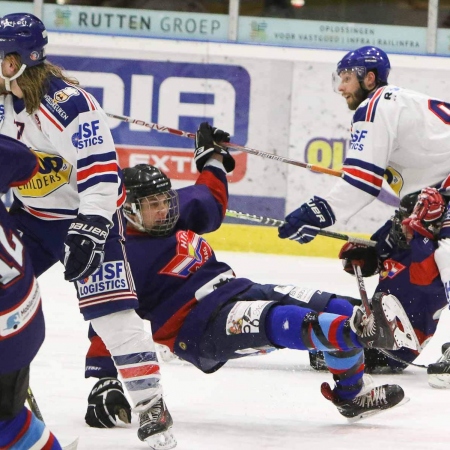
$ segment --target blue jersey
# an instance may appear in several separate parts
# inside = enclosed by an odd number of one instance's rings
[[[167,237],[152,238],[147,234],[127,229],[127,252],[133,275],[139,300],[138,314],[151,322],[154,340],[159,343],[166,345],[173,351],[176,338],[189,312],[200,302],[207,302],[208,307],[202,309],[207,317],[233,296],[250,286],[252,282],[246,279],[236,279],[233,271],[228,265],[217,260],[213,250],[201,234],[215,231],[221,224],[226,210],[228,197],[226,176],[224,172],[218,168],[205,166],[195,185],[178,190],[180,205],[180,217],[173,232]]]
[[[386,292],[395,295],[400,301],[414,328],[420,343],[426,343],[435,333],[440,314],[447,305],[445,291],[434,256],[439,243],[422,236],[415,232],[409,248],[403,249],[396,246],[383,263],[383,267],[379,275],[379,283],[376,289],[377,292]],[[378,239],[383,239],[382,233],[386,233],[390,227],[384,226],[374,236]]]
[[[16,230],[13,219],[9,215],[4,206],[0,201],[0,360],[0,373],[13,372],[30,364],[44,340],[44,322],[39,291],[32,266],[19,234]],[[0,135],[0,192],[5,192],[12,186],[18,186],[27,182],[38,171],[38,162],[36,156],[22,144],[15,140]]]

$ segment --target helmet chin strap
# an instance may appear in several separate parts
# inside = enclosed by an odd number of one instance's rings
[[[27,66],[24,64],[23,64],[15,75],[11,77],[8,77],[4,76],[2,71],[1,64],[0,65],[0,76],[5,82],[5,87],[6,91],[11,92],[11,87],[10,82],[16,79],[21,76]]]

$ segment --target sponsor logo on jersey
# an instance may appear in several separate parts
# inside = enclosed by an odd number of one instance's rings
[[[262,313],[267,305],[273,302],[269,301],[254,301],[250,302],[246,301],[238,301],[233,307],[227,316],[226,325],[226,335],[235,335],[245,333],[259,333],[260,329],[260,320]]]
[[[405,269],[406,269],[406,266],[398,262],[391,259],[386,259],[383,264],[383,268],[380,272],[380,280],[383,280],[387,278],[392,279],[395,277]]]
[[[88,147],[98,145],[103,143],[103,136],[98,134],[99,126],[99,120],[95,120],[93,121],[84,123],[79,125],[78,132],[72,136],[72,142],[74,146],[79,149],[87,148]]]
[[[4,121],[5,115],[5,110],[4,105],[0,105],[0,124]]]
[[[358,130],[356,131],[351,133],[351,136],[350,149],[359,151],[363,151],[364,149],[364,140],[367,136],[368,132],[367,130]]]
[[[124,265],[124,261],[110,261],[103,264],[95,274],[87,278],[76,283],[80,298],[83,298],[104,293],[108,293],[116,291],[128,290],[129,286]]]
[[[172,259],[158,274],[163,274],[186,278],[199,269],[206,261],[210,259],[213,253],[212,249],[205,239],[190,230],[188,231],[179,231],[176,233],[177,245],[176,254]]]
[[[40,293],[36,280],[34,280],[33,285],[28,296],[24,299],[21,302],[17,307],[0,315],[0,338],[9,337],[17,333],[26,326],[36,313],[40,304]]]
[[[69,183],[72,170],[72,165],[65,161],[61,156],[38,151],[34,151],[39,160],[39,169],[35,176],[26,184],[16,188],[22,197],[36,198],[45,197],[61,187]]]
[[[70,97],[80,95],[80,93],[76,88],[68,86],[63,89],[58,91],[54,93],[53,98],[54,102],[59,103],[63,103],[67,101]]]
[[[404,183],[404,181],[400,173],[395,169],[390,166],[388,166],[385,171],[384,176],[389,185],[396,194],[400,197],[400,193],[403,187]]]
[[[61,106],[59,106],[57,101],[53,99],[50,95],[46,94],[44,97],[44,99],[51,110],[60,116],[63,120],[67,120],[69,116],[68,115]]]

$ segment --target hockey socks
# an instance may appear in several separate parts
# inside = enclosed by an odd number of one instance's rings
[[[361,390],[363,384],[362,379],[364,372],[364,354],[360,343],[356,335],[350,329],[347,316],[343,316],[327,313],[317,313],[311,310],[290,305],[274,306],[267,314],[266,323],[266,331],[268,339],[275,345],[288,348],[302,350],[323,350],[325,361],[336,383],[333,393],[339,398],[345,400],[355,398]],[[353,308],[346,300],[334,299],[331,307],[345,312],[348,304],[350,313]]]
[[[37,419],[35,415],[24,406],[20,413],[14,419],[5,421],[0,421],[0,450],[22,450],[26,449],[43,450],[63,450],[57,439],[45,425],[44,423]]]
[[[346,351],[356,348],[363,348],[357,337],[348,324],[349,317],[326,313],[318,313],[309,309],[291,305],[277,305],[270,309],[266,318],[266,330],[267,336],[271,343],[277,346],[301,350],[314,350],[331,351],[335,350]]]

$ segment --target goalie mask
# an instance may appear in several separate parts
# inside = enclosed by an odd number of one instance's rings
[[[395,213],[392,219],[392,225],[390,233],[393,240],[401,249],[406,249],[410,247],[406,237],[402,229],[402,221],[407,218],[413,213],[414,207],[417,202],[420,192],[417,192],[406,195],[401,199],[399,209]]]
[[[124,207],[125,218],[136,228],[153,236],[160,237],[169,235],[177,223],[179,216],[179,208],[178,193],[172,188],[170,179],[162,172],[155,167],[147,164],[139,164],[131,168],[127,168],[123,170],[125,188],[126,190],[126,201]]]

